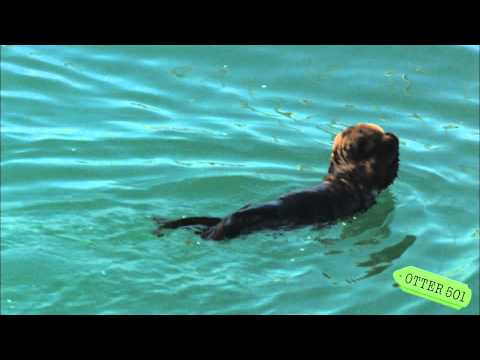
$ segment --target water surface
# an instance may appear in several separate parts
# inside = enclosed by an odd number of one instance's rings
[[[479,46],[1,46],[1,312],[9,314],[473,314],[479,313]],[[269,201],[288,191],[315,185],[326,175],[333,136],[346,127],[362,121],[376,123],[401,137],[400,177],[367,213],[321,230],[308,228],[287,232],[263,232],[224,242],[203,241],[187,229],[171,232],[159,239],[153,235],[152,214],[171,218],[199,215],[222,216],[250,202]],[[472,304],[460,312],[405,293],[393,286],[392,271],[410,264],[467,283],[473,292]]]

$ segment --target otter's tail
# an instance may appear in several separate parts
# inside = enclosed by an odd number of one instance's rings
[[[221,218],[213,217],[192,217],[179,219],[175,220],[167,221],[165,219],[157,217],[153,217],[153,220],[159,224],[159,228],[169,229],[173,229],[181,227],[196,225],[207,226],[207,227],[214,226],[222,220]]]

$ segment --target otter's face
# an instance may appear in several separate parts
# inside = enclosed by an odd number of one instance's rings
[[[399,142],[397,137],[393,134],[387,133],[380,127],[374,124],[361,124],[348,128],[337,135],[334,141],[329,172],[331,174],[350,170],[362,179],[357,179],[380,191],[386,188],[393,182],[397,175],[399,162]]]

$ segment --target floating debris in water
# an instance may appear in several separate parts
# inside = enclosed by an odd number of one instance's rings
[[[324,253],[326,254],[324,255],[334,255],[343,253],[343,251],[337,250],[332,250]]]
[[[304,105],[311,105],[312,103],[312,101],[307,99],[302,99],[300,102]]]
[[[406,91],[404,92],[408,95],[411,88],[412,83],[411,82],[408,78],[406,74],[402,74],[401,76],[402,80],[406,82],[407,84],[404,90]]]
[[[439,146],[429,144],[425,144],[424,147],[429,150],[431,150],[438,147]]]
[[[442,127],[445,129],[445,130],[459,128],[459,126],[454,124],[448,124]]]
[[[337,132],[330,131],[319,125],[315,125],[315,127],[331,135],[332,135],[332,140],[334,139],[337,134]]]
[[[170,73],[177,77],[181,78],[185,77],[191,73],[192,72],[192,68],[188,66],[183,66],[185,67],[177,67],[170,70]]]
[[[265,89],[266,87],[267,89],[267,85],[264,84],[260,86]]]
[[[417,65],[415,68],[415,71],[421,73],[425,73],[425,72],[422,66]]]
[[[424,120],[418,113],[414,113],[409,116],[422,121]]]
[[[306,116],[303,120],[305,121],[317,116],[319,116],[322,114],[313,114]]]
[[[331,276],[325,272],[322,272],[322,273],[326,278],[331,279]]]
[[[240,101],[240,105],[241,107],[249,110],[258,114],[260,114],[271,118],[280,119],[280,117],[274,114],[268,113],[261,111],[258,110],[251,106],[248,102],[241,100]]]
[[[275,111],[279,114],[287,117],[291,119],[294,119],[294,116],[293,118],[294,113],[292,112],[287,112],[281,111],[279,108],[275,108]]]
[[[395,73],[395,71],[393,70],[388,70],[384,72],[384,76],[389,77],[393,76]]]
[[[241,107],[244,108],[248,109],[254,112],[258,111],[257,110],[251,106],[250,106],[248,102],[241,100],[240,103]]]

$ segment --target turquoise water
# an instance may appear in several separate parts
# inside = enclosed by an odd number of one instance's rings
[[[1,46],[1,312],[10,314],[479,314],[479,46],[18,46]],[[187,229],[170,232],[161,239],[153,236],[152,214],[170,218],[199,215],[222,216],[248,203],[273,199],[284,193],[317,184],[326,174],[333,135],[346,127],[361,121],[376,123],[401,138],[401,157],[399,178],[368,212],[320,231],[309,228],[286,232],[262,232],[225,242],[203,241]],[[460,312],[405,293],[393,285],[392,271],[410,264],[467,283],[473,292],[472,303]]]

